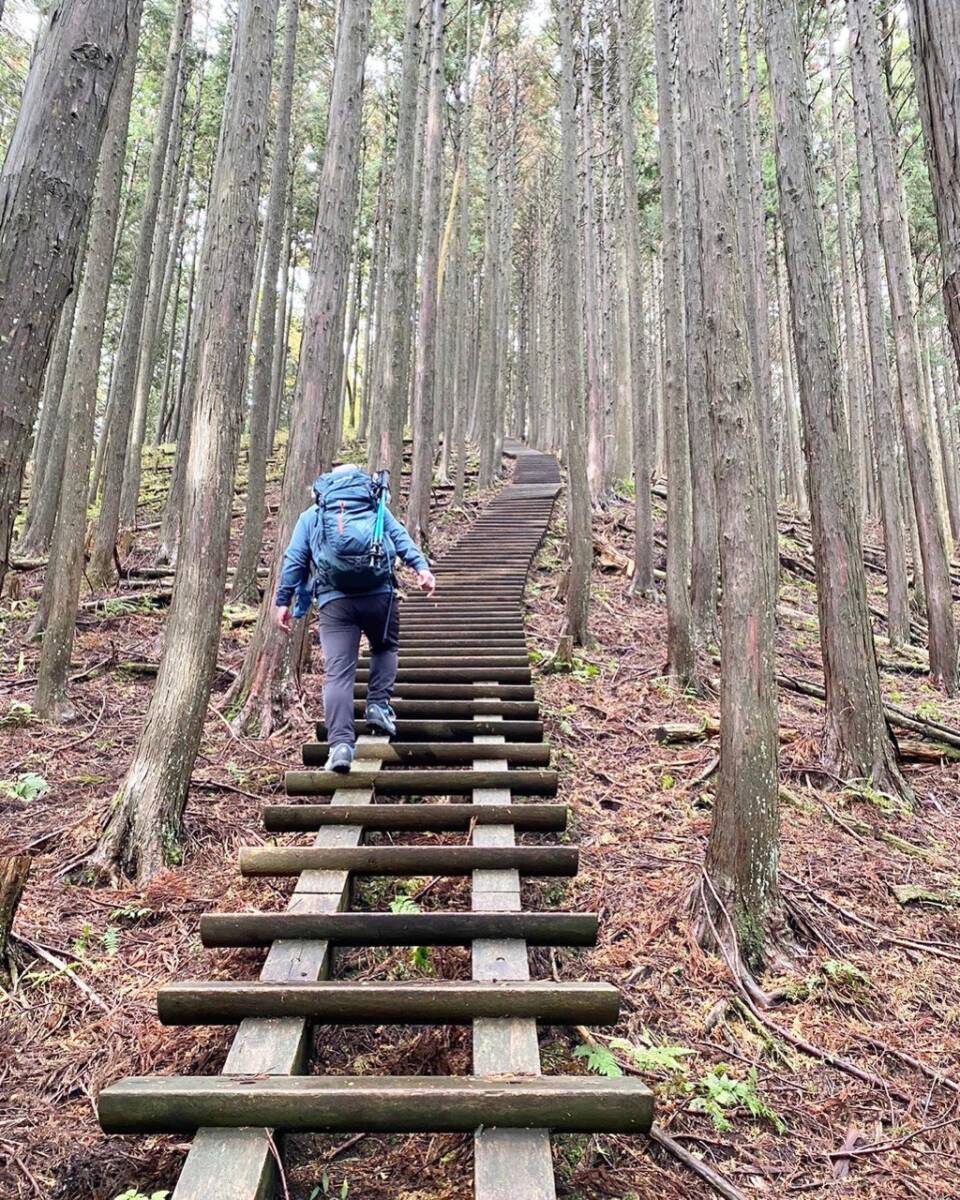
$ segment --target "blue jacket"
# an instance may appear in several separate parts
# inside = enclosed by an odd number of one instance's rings
[[[314,558],[311,552],[311,540],[318,531],[318,510],[315,505],[302,512],[293,530],[290,541],[286,549],[275,598],[276,607],[287,607],[296,593],[295,617],[299,618],[307,614],[314,599],[320,608],[333,600],[345,597],[346,593],[332,589],[315,591],[313,577]],[[398,558],[418,572],[429,569],[427,560],[399,521],[387,510],[385,520],[385,532]],[[371,589],[371,594],[391,591],[393,584],[388,580]]]

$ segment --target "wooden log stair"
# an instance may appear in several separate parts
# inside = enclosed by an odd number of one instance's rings
[[[199,927],[204,946],[267,947],[259,981],[176,982],[159,990],[158,1013],[164,1023],[238,1025],[221,1076],[128,1078],[102,1090],[98,1099],[99,1120],[108,1133],[176,1133],[194,1136],[172,1200],[263,1200],[276,1194],[278,1137],[286,1131],[474,1133],[474,1194],[482,1200],[555,1200],[550,1132],[646,1133],[652,1122],[653,1096],[636,1077],[542,1076],[537,1029],[539,1024],[614,1024],[620,995],[608,984],[530,980],[527,946],[592,945],[598,922],[592,913],[522,912],[519,876],[566,876],[577,872],[578,851],[570,846],[518,845],[516,834],[563,832],[567,819],[566,806],[542,801],[558,790],[531,681],[521,606],[526,577],[551,518],[561,479],[555,458],[511,444],[515,474],[437,567],[437,596],[404,603],[395,741],[366,735],[362,720],[366,673],[362,662],[357,684],[358,754],[349,776],[326,774],[324,728],[303,748],[304,769],[286,773],[286,792],[310,801],[265,806],[264,827],[272,834],[314,832],[313,846],[249,847],[239,855],[243,875],[296,876],[292,900],[284,913],[204,914]],[[353,1077],[308,1075],[312,1024],[317,1023],[472,1024],[474,1075],[467,1077]],[[452,945],[472,948],[472,981],[358,982],[330,980],[335,946]],[[471,875],[470,912],[350,912],[351,879],[369,875]],[[464,845],[365,845],[366,832],[463,832]],[[420,796],[455,798],[420,803]]]

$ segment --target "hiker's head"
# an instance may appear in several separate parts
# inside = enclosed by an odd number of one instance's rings
[[[333,468],[332,474],[337,474],[357,471],[361,469],[355,464],[349,463],[345,463]]]

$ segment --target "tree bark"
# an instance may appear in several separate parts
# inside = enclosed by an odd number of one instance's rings
[[[753,148],[747,126],[748,106],[744,95],[739,0],[726,0],[726,32],[731,98],[730,108],[733,158],[733,179],[739,246],[744,280],[751,302],[745,306],[753,388],[760,404],[760,412],[767,414],[760,431],[765,445],[764,459],[770,474],[768,493],[772,506],[770,515],[771,525],[776,523],[776,441],[773,430],[770,379],[770,363],[767,298],[762,269],[762,256],[757,253],[755,231],[752,155]]]
[[[630,379],[633,419],[633,457],[635,488],[635,569],[633,589],[636,594],[648,597],[654,591],[651,482],[652,468],[650,419],[645,394],[645,378],[641,261],[639,234],[640,217],[636,171],[636,138],[632,101],[632,78],[630,68],[631,25],[629,19],[629,0],[617,0],[617,50],[619,81],[621,152],[624,194],[624,235],[627,262],[626,285],[628,290]]]
[[[264,229],[264,273],[260,305],[259,330],[253,376],[249,429],[248,476],[243,529],[231,596],[234,603],[259,601],[257,577],[264,523],[267,464],[272,448],[269,442],[271,418],[273,373],[278,305],[278,281],[286,204],[290,177],[289,152],[298,20],[298,0],[285,0],[285,23],[283,58],[277,93],[277,112],[270,186]]]
[[[851,276],[851,257],[844,186],[844,161],[839,83],[832,25],[828,25],[829,65],[831,97],[831,134],[835,199],[837,214],[837,229],[844,335],[844,359],[846,386],[849,450],[853,466],[854,497],[858,522],[862,528],[866,499],[866,489],[863,423],[864,418],[863,375],[856,333]]]
[[[682,689],[696,685],[696,669],[690,589],[692,522],[690,470],[690,448],[683,366],[683,299],[681,265],[679,187],[672,45],[675,24],[671,0],[655,0],[654,17],[659,130],[662,225],[664,407],[666,416],[667,481],[668,486],[666,599],[667,607],[667,672]]]
[[[213,300],[203,309],[198,393],[185,497],[183,551],[174,585],[157,679],[143,730],[94,856],[94,863],[111,872],[120,866],[143,878],[179,861],[181,822],[196,754],[201,740],[216,663],[228,552],[235,467],[242,421],[247,346],[246,329],[254,266],[256,228],[278,0],[240,6],[223,110],[223,118],[202,255],[202,276],[210,281]]]
[[[854,57],[859,60],[869,118],[879,200],[880,224],[897,357],[901,411],[920,547],[929,629],[930,680],[951,696],[957,693],[957,635],[954,623],[947,554],[942,535],[935,479],[922,407],[921,377],[912,269],[892,125],[881,73],[879,39],[871,0],[848,0],[847,8]]]
[[[274,563],[241,672],[226,699],[236,706],[234,729],[267,738],[284,716],[291,699],[291,639],[276,625],[274,599],[283,552],[297,518],[310,499],[310,484],[318,465],[333,457],[330,446],[332,415],[336,410],[340,373],[336,343],[342,340],[343,313],[350,284],[349,267],[356,198],[356,178],[359,167],[363,84],[371,0],[358,0],[342,10],[328,120],[329,137],[320,178],[311,281],[306,299],[299,374],[291,412],[287,453],[276,532]]]
[[[59,508],[40,606],[40,623],[44,629],[34,707],[39,716],[59,722],[72,721],[76,715],[67,687],[84,561],[84,535],[87,511],[86,501],[94,436],[98,380],[108,299],[113,271],[115,235],[118,222],[128,128],[136,65],[135,48],[124,57],[111,101],[108,126],[101,153],[97,186],[90,217],[89,253],[78,300],[74,344],[63,395],[69,400],[69,415],[64,419],[70,430]],[[132,47],[137,46],[142,3],[131,12],[130,39]]]
[[[727,141],[729,121],[721,70],[721,24],[717,0],[686,0],[680,32],[689,58],[685,81],[696,152],[698,211],[690,214],[699,228],[708,397],[713,428],[721,549],[723,649],[721,668],[721,764],[704,870],[726,911],[722,913],[711,892],[702,898],[723,944],[736,948],[745,964],[756,967],[770,956],[781,936],[783,919],[778,890],[779,832],[777,760],[778,730],[774,651],[776,589],[775,550],[770,534],[767,464],[763,463],[760,404],[752,391],[741,271]],[[699,930],[703,941],[712,941],[707,919]]]
[[[434,433],[434,392],[436,376],[437,312],[439,277],[440,219],[442,176],[443,32],[446,15],[446,0],[431,0],[430,41],[430,77],[424,152],[425,170],[422,209],[424,217],[416,359],[413,404],[413,450],[411,486],[407,517],[407,525],[412,537],[424,546],[428,545],[435,440]]]
[[[179,236],[175,226],[175,206],[177,198],[177,165],[181,144],[181,127],[188,76],[187,52],[191,30],[191,18],[189,10],[177,62],[177,75],[174,105],[166,138],[166,151],[162,174],[162,182],[152,243],[146,294],[144,299],[133,394],[133,408],[122,480],[119,519],[121,529],[135,529],[141,478],[142,451],[145,443],[149,401],[154,378],[160,328],[162,324],[172,275],[167,276],[167,266]]]
[[[23,532],[17,546],[17,555],[22,558],[34,558],[46,555],[49,549],[58,509],[69,428],[69,397],[64,388],[76,313],[78,286],[71,291],[63,310],[46,373],[43,392],[43,413],[51,418],[46,422],[41,415],[41,426],[33,459],[33,472]],[[78,254],[77,275],[82,287],[82,268],[85,261],[88,236],[85,231]]]
[[[883,272],[868,116],[864,86],[862,61],[856,54],[851,56],[854,102],[854,117],[858,170],[866,326],[871,375],[875,457],[880,497],[887,583],[888,634],[893,648],[910,643],[910,609],[904,511],[901,503],[900,484],[902,471],[900,438],[901,426],[900,415],[895,405],[887,348],[882,276]]]
[[[408,391],[410,339],[406,328],[412,308],[413,284],[409,269],[409,252],[416,225],[413,209],[413,175],[415,146],[417,137],[417,87],[420,44],[420,0],[406,0],[399,106],[393,178],[394,189],[384,301],[383,337],[378,357],[381,374],[369,440],[369,468],[388,467],[395,480],[399,480],[402,461],[402,438]]]
[[[926,157],[938,227],[943,269],[943,301],[958,371],[960,367],[960,89],[960,11],[946,0],[909,0],[910,39],[918,105],[923,129]]]
[[[600,270],[598,260],[593,172],[594,141],[592,112],[593,102],[591,75],[589,9],[583,4],[581,19],[581,147],[580,162],[584,259],[584,300],[587,389],[587,470],[591,498],[595,505],[601,500],[604,489],[605,467],[604,406],[602,381],[598,281]]]
[[[172,27],[160,105],[158,109],[148,177],[134,259],[134,267],[125,309],[120,344],[117,351],[112,388],[114,400],[104,463],[101,506],[92,547],[89,574],[95,583],[107,583],[116,576],[115,559],[117,534],[120,526],[121,497],[128,442],[132,420],[142,325],[150,273],[150,261],[161,196],[168,140],[178,90],[179,66],[192,7],[192,0],[178,0]]]
[[[774,107],[776,160],[804,426],[820,635],[826,696],[822,760],[830,772],[843,779],[864,779],[882,790],[898,794],[910,793],[896,763],[896,749],[884,719],[860,542],[860,526],[855,488],[859,482],[850,476],[848,431],[831,299],[831,280],[820,219],[809,122],[810,103],[802,61],[800,36],[794,0],[764,0],[766,54]]]
[[[10,932],[30,872],[31,858],[25,854],[0,856],[0,984],[7,986],[10,981],[8,946]]]
[[[698,229],[690,214],[696,212],[696,152],[689,115],[685,110],[681,121],[680,142],[680,170],[682,201],[685,218],[682,224],[682,242],[684,286],[686,398],[688,419],[692,492],[691,601],[693,628],[701,643],[717,639],[719,553],[717,523],[717,497],[713,466],[713,446],[707,395],[701,272]],[[686,48],[681,42],[680,53],[681,70],[686,70]]]
[[[80,0],[57,0],[51,11],[49,28],[30,66],[15,127],[0,174],[0,356],[0,590],[8,567],[14,519],[18,508],[23,469],[40,396],[42,382],[59,315],[73,285],[78,250],[95,182],[97,161],[107,121],[107,109],[117,73],[129,45],[129,30],[136,0],[106,0],[93,6]],[[85,115],[79,124],[74,116],[79,111]]]
[[[593,551],[589,484],[587,476],[587,423],[584,385],[582,287],[578,229],[576,95],[574,57],[573,0],[557,0],[556,7],[560,31],[561,73],[560,78],[562,287],[563,335],[565,348],[563,386],[567,394],[566,407],[565,463],[567,470],[567,513],[570,566],[567,582],[565,635],[575,645],[585,645],[589,637],[589,605]]]

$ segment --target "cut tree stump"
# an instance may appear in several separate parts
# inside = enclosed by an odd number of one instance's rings
[[[5,983],[9,982],[10,976],[8,946],[10,932],[29,874],[31,862],[29,855],[0,856],[0,979]]]

